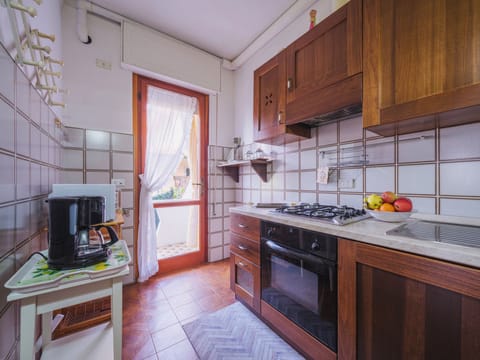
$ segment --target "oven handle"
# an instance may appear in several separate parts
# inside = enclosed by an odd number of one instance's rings
[[[305,254],[301,252],[292,249],[288,249],[281,246],[270,240],[266,240],[265,245],[274,251],[284,255],[296,258],[299,260],[302,260],[319,264],[331,266],[335,266],[335,263],[309,254]]]

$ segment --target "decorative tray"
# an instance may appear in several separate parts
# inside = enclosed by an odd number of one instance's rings
[[[49,268],[46,260],[37,255],[35,255],[31,258],[5,283],[5,287],[14,291],[23,293],[32,292],[37,290],[56,287],[69,282],[95,278],[108,275],[113,274],[122,270],[132,261],[125,240],[120,240],[110,247],[112,252],[108,259],[99,263],[82,268],[63,270],[58,270]],[[41,252],[46,256],[49,251],[45,250]]]

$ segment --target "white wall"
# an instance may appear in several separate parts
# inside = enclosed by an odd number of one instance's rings
[[[235,71],[234,78],[235,88],[234,93],[235,113],[235,136],[240,136],[245,144],[253,142],[253,74],[256,69],[291,43],[308,30],[310,21],[309,13],[311,9],[317,9],[317,14],[316,18],[318,23],[332,12],[333,2],[319,1],[278,34],[264,47],[256,53],[243,65],[239,69]]]

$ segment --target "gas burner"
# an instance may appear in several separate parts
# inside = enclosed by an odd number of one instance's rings
[[[275,209],[274,212],[289,215],[303,216],[338,225],[343,225],[362,220],[371,216],[363,209],[356,209],[351,207],[345,206],[322,205],[318,203],[303,203],[298,205],[288,206]]]

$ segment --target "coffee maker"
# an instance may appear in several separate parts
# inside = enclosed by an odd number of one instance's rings
[[[56,269],[68,269],[85,267],[107,259],[112,250],[108,247],[119,240],[114,228],[104,225],[105,219],[105,198],[102,196],[81,196],[79,197],[54,197],[47,200],[49,208],[48,263],[49,267]],[[106,244],[101,231],[102,228],[106,229],[111,240]],[[91,234],[95,235],[93,238]]]

